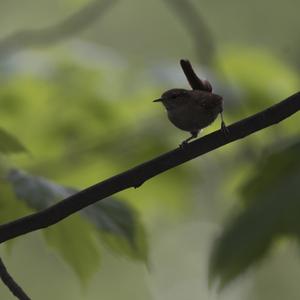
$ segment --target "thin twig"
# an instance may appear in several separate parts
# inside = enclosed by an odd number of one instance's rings
[[[3,282],[9,289],[12,293],[14,295],[20,300],[30,300],[30,299],[22,289],[15,281],[8,272],[1,258],[0,259],[0,277]]]
[[[221,129],[192,142],[185,147],[176,149],[110,178],[79,192],[46,209],[2,225],[0,227],[0,243],[30,232],[50,226],[62,220],[76,212],[96,202],[123,190],[132,187],[136,188],[140,186],[146,181],[155,176],[197,157],[221,147],[236,140],[241,139],[253,133],[280,122],[300,110],[300,91],[277,104],[249,117],[235,123],[227,127],[228,132],[225,136]]]
[[[98,19],[115,1],[111,0],[94,0],[86,5],[78,11],[57,24],[42,29],[22,30],[14,33],[0,40],[0,57],[2,58],[29,47],[49,45],[71,36],[87,28],[90,24]]]

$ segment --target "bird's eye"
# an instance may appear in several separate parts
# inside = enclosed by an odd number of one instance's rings
[[[177,97],[177,94],[174,94],[170,97],[174,99]]]

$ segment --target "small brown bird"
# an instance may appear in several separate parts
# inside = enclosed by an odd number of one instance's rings
[[[173,124],[180,129],[191,133],[191,137],[183,141],[180,146],[184,146],[192,139],[196,138],[200,130],[208,126],[217,118],[218,114],[221,114],[222,122],[222,129],[227,130],[222,117],[223,105],[222,97],[211,92],[211,84],[207,81],[203,81],[206,86],[207,91],[201,90],[170,89],[162,94],[161,98],[154,100],[154,102],[162,102],[167,111],[168,117]]]

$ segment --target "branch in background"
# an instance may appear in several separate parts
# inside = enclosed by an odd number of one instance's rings
[[[30,299],[22,289],[14,280],[10,275],[7,270],[1,258],[0,259],[0,275],[1,279],[4,283],[9,289],[12,293],[14,295],[20,300],[30,300]]]
[[[196,54],[198,58],[200,63],[205,64],[203,65],[211,66],[215,57],[216,50],[212,35],[204,20],[200,14],[190,0],[183,1],[181,0],[164,0],[175,12],[179,16],[193,39],[195,46]]]
[[[25,30],[16,32],[0,40],[0,57],[2,58],[29,47],[38,46],[44,46],[58,42],[79,32],[85,29],[103,15],[103,13],[116,1],[110,0],[106,0],[102,1],[96,0],[91,2],[75,13],[59,23],[55,25],[42,29]]]
[[[188,144],[185,148],[178,148],[137,166],[129,170],[94,185],[73,195],[46,209],[0,226],[0,242],[4,242],[8,240],[27,233],[50,226],[66,218],[76,212],[98,201],[128,188],[141,186],[144,182],[157,175],[204,154],[214,150],[239,139],[241,139],[253,133],[280,122],[300,110],[300,91],[283,101],[247,118],[228,126],[228,134],[225,136],[221,130],[216,131]]]

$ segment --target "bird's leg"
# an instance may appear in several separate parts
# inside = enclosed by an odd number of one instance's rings
[[[191,133],[191,136],[182,142],[179,146],[181,148],[182,148],[187,145],[189,141],[195,138],[197,138],[199,131],[194,131],[189,133]]]
[[[222,112],[220,113],[221,119],[221,129],[224,135],[227,136],[229,133],[229,131],[224,121],[223,117],[223,113]]]

